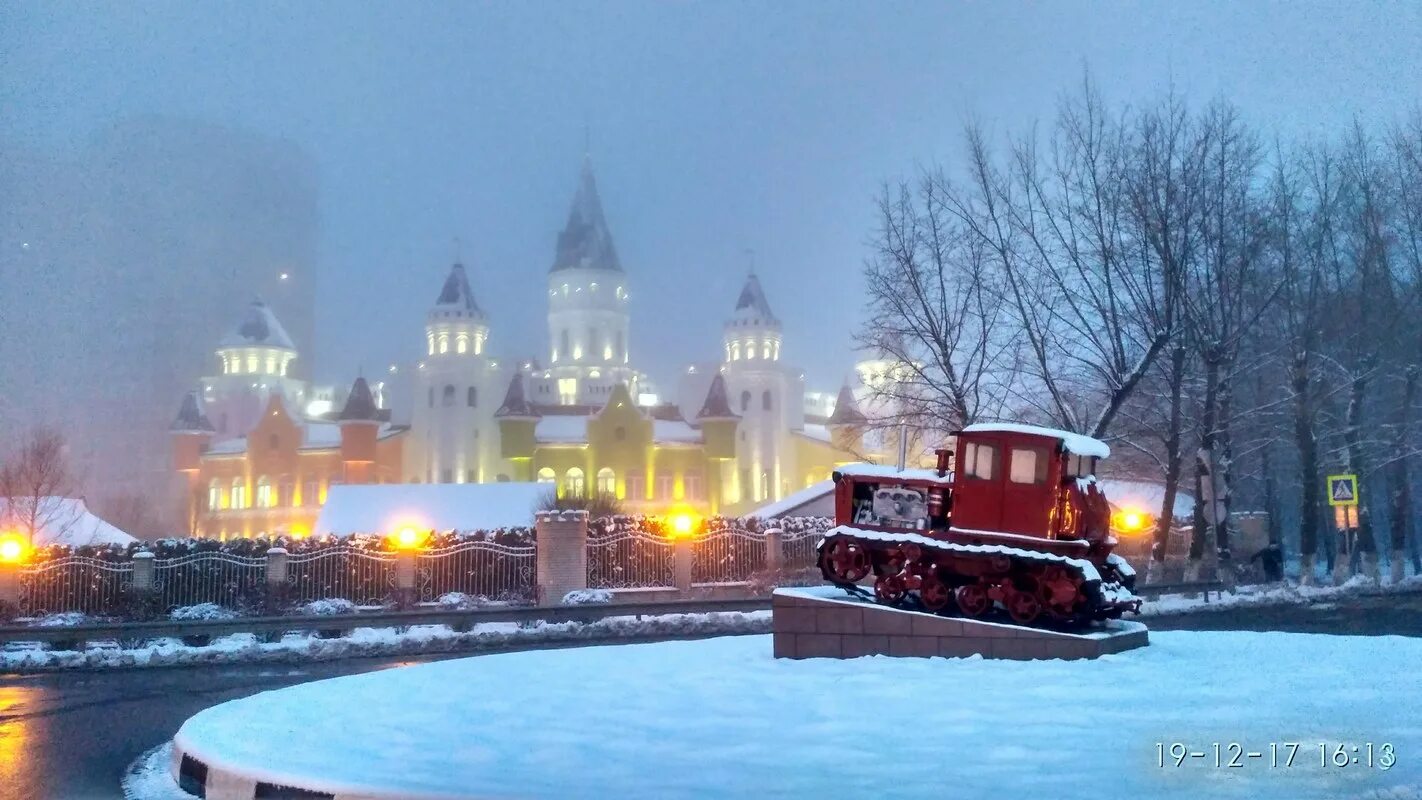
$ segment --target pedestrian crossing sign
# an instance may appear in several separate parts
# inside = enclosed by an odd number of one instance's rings
[[[1356,474],[1343,474],[1327,476],[1327,483],[1329,494],[1329,505],[1334,506],[1356,506],[1358,502],[1357,479]]]

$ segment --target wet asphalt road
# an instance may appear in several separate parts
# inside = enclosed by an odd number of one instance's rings
[[[308,681],[437,660],[433,657],[421,659],[399,658],[359,659],[314,664],[201,667],[0,676],[0,800],[115,798],[121,796],[118,783],[126,767],[144,751],[169,739],[186,718],[211,705],[270,689]],[[1347,604],[1231,610],[1145,619],[1154,630],[1276,630],[1317,633],[1422,636],[1422,594],[1353,600]]]

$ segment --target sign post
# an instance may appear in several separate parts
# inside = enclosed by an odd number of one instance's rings
[[[1357,523],[1356,509],[1359,497],[1356,474],[1327,475],[1326,484],[1330,506],[1334,507],[1336,527],[1339,531],[1337,554],[1334,566],[1335,583],[1339,581],[1347,574],[1353,554]]]

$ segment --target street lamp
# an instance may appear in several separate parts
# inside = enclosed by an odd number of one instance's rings
[[[18,563],[24,560],[29,548],[23,537],[14,533],[8,533],[0,536],[0,562],[9,563]]]

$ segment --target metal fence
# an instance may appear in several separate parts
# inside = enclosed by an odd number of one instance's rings
[[[293,603],[299,604],[318,600],[338,598],[348,600],[358,605],[382,605],[392,598],[395,587],[395,557],[389,553],[362,550],[342,545],[292,556],[288,558],[287,599]]]
[[[19,602],[21,614],[34,617],[67,612],[98,616],[120,614],[123,610],[133,570],[132,562],[112,562],[81,556],[70,556],[23,569],[20,573]]]
[[[817,562],[817,546],[824,534],[823,530],[811,529],[804,529],[794,532],[786,531],[781,534],[781,553],[782,567],[787,570],[803,570],[813,568]]]
[[[691,576],[693,584],[716,584],[749,582],[755,574],[764,570],[767,562],[767,538],[765,534],[734,528],[725,528],[696,538],[690,541],[692,555]]]
[[[210,603],[236,610],[250,610],[260,607],[266,595],[266,557],[246,557],[217,552],[210,552],[154,561],[154,588],[164,611],[179,607]]]
[[[674,543],[667,538],[638,531],[618,530],[601,535],[589,535],[587,542],[587,584],[589,588],[651,588],[676,586]]]
[[[510,546],[487,541],[471,541],[419,554],[416,563],[416,585],[420,601],[430,601],[452,592],[501,601],[536,602],[536,546]]]

